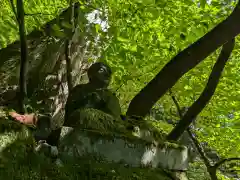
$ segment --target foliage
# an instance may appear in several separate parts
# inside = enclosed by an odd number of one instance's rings
[[[112,89],[116,91],[120,99],[123,108],[125,111],[129,103],[136,93],[140,91],[171,58],[172,57],[195,41],[224,19],[231,11],[236,1],[216,0],[208,1],[202,0],[166,1],[168,0],[158,1],[149,0],[145,1],[137,0],[132,1],[126,0],[109,0],[104,2],[95,0],[90,6],[86,6],[82,1],[81,6],[81,10],[87,12],[91,11],[95,7],[105,12],[103,7],[107,7],[107,11],[109,28],[107,32],[100,29],[99,25],[93,24],[91,28],[96,30],[91,33],[82,33],[81,36],[88,36],[92,38],[98,35],[103,42],[100,47],[103,51],[101,56],[103,61],[107,62],[114,71],[114,76],[112,82]],[[215,149],[223,157],[232,157],[239,156],[240,148],[240,142],[239,125],[240,127],[239,112],[239,61],[239,36],[236,40],[235,49],[225,69],[215,94],[208,105],[197,118],[197,126],[201,130],[197,132],[200,142],[207,142],[209,146]],[[189,106],[195,101],[202,91],[219,52],[219,50],[210,56],[203,62],[186,74],[179,81],[174,87],[173,91],[181,106]],[[36,15],[26,15],[26,26],[27,32],[29,32],[55,17],[58,11],[67,6],[67,1],[42,1],[30,0],[25,2],[25,8],[27,13]],[[18,31],[12,11],[7,0],[1,0],[0,7],[0,49],[4,47],[18,38]],[[164,118],[171,119],[176,119],[177,112],[170,96],[167,94],[157,102],[164,110]],[[160,126],[164,129],[166,133],[170,131],[171,127],[164,125],[154,124],[155,127]],[[47,48],[50,52],[54,49],[58,52],[59,48],[54,48],[54,45],[48,45]],[[53,62],[50,60],[47,66]],[[86,25],[82,23],[81,28]],[[88,61],[92,61],[91,57]]]
[[[198,179],[205,180],[210,180],[209,173],[208,175],[206,167],[203,162],[201,162],[197,161],[197,162],[192,163],[189,168],[189,171],[187,173],[189,179],[192,180]]]
[[[96,159],[92,158],[88,156],[89,157],[84,157],[80,159],[76,159],[74,163],[58,169],[58,167],[42,157],[37,158],[35,157],[30,160],[31,166],[23,164],[15,169],[13,174],[12,171],[0,171],[2,178],[6,178],[33,179],[59,179],[80,179],[78,178],[89,179],[95,178],[100,179],[118,179],[124,180],[137,179],[135,180],[142,179],[140,180],[149,179],[161,179],[166,180],[170,179],[163,172],[155,170],[151,170],[142,168],[133,168],[125,167],[124,164],[118,164],[102,162],[103,161],[96,162]]]
[[[31,131],[25,126],[18,123],[7,118],[5,110],[1,110],[1,117],[0,121],[1,125],[0,148],[1,153],[0,156],[0,177],[10,179],[72,179],[76,179],[80,178],[89,179],[95,178],[100,179],[159,179],[172,179],[161,170],[152,170],[150,169],[129,167],[123,164],[110,163],[96,157],[89,155],[80,159],[74,159],[74,161],[69,164],[64,165],[64,167],[59,167],[48,158],[42,154],[36,153],[33,149],[35,144],[32,138]],[[86,116],[89,115],[93,120],[97,113],[87,113],[91,110],[85,110]],[[121,125],[121,121],[119,121],[115,124]],[[102,133],[107,129],[103,129],[99,132]],[[107,124],[105,120],[102,124]],[[107,122],[111,122],[111,118],[110,120]],[[98,129],[101,128],[99,125]],[[89,124],[88,125],[94,128]]]
[[[163,1],[154,3],[154,1],[147,1],[151,4],[140,3],[136,2],[120,1],[117,3],[110,1],[110,30],[109,34],[113,36],[107,50],[105,52],[105,59],[112,67],[115,71],[113,87],[117,89],[121,84],[122,86],[118,90],[119,96],[125,108],[135,94],[143,87],[145,83],[150,81],[154,76],[164,65],[173,56],[202,36],[214,26],[225,18],[231,12],[234,2],[230,3],[223,7],[226,2],[220,1],[214,1],[210,4],[205,4],[204,7],[198,7],[197,2],[193,3],[189,1]],[[240,148],[239,144],[240,140],[239,133],[239,128],[235,125],[238,121],[238,80],[238,57],[239,39],[238,37],[235,49],[226,67],[215,94],[209,104],[199,116],[197,122],[202,131],[198,132],[201,141],[206,142],[224,157],[237,156],[239,155]],[[206,82],[219,51],[209,57],[195,68],[189,72],[174,86],[173,91],[179,101],[181,106],[190,106],[198,97],[206,84]],[[167,93],[159,102],[164,108],[166,112],[170,117],[172,112],[177,113],[169,95]]]
[[[116,135],[120,135],[120,137],[125,138],[131,140],[135,140],[139,138],[136,138],[136,137],[138,133],[132,133],[128,128],[128,127],[133,124],[129,124],[129,121],[123,121],[120,119],[116,119],[109,115],[101,111],[95,109],[91,109],[85,108],[87,109],[82,109],[74,111],[71,116],[71,119],[74,119],[75,122],[78,122],[77,127],[78,125],[79,129],[83,130],[90,133],[90,135],[95,134],[98,138],[100,133],[102,137],[103,136],[108,136],[111,138]],[[165,127],[170,127],[165,123],[149,120],[146,122],[147,121],[143,120],[140,122],[136,122],[136,127],[139,127],[141,131],[142,130],[147,130],[151,133],[150,134],[149,136],[160,143],[163,141],[166,135],[166,131]],[[152,142],[148,140],[149,143],[153,143]]]
[[[67,7],[67,2],[66,0],[56,1],[39,1],[31,0],[29,1],[24,1],[24,5],[26,16],[26,32],[28,33],[37,28],[40,28],[43,24],[52,19],[59,13],[62,9]],[[0,12],[1,21],[0,19],[0,48],[3,48],[17,39],[19,39],[18,34],[18,28],[16,20],[10,4],[8,0],[1,0],[0,7],[1,11]]]

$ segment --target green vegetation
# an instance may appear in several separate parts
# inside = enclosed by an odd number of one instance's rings
[[[111,0],[103,1],[93,0],[90,5],[83,1],[79,1],[81,14],[79,16],[78,38],[73,51],[78,51],[81,58],[78,59],[82,66],[74,64],[75,71],[82,75],[89,62],[91,62],[96,58],[97,54],[101,54],[101,61],[107,62],[114,72],[111,87],[119,97],[123,112],[126,112],[129,104],[133,98],[164,66],[171,58],[203,36],[228,16],[236,5],[236,1],[220,0],[212,0],[210,4],[205,0],[169,0],[156,1],[152,0]],[[225,68],[215,93],[211,100],[197,118],[196,125],[202,131],[196,131],[198,141],[207,143],[210,148],[215,150],[221,158],[239,157],[240,151],[240,110],[239,60],[239,36],[237,36],[234,50]],[[59,75],[64,66],[60,60],[64,59],[62,40],[66,38],[60,26],[53,26],[55,36],[50,38],[38,37],[42,42],[33,47],[29,47],[31,54],[29,59],[32,63],[29,69],[30,77],[39,77],[35,82],[40,90],[40,99],[31,99],[31,108],[35,111],[41,111],[42,105],[51,106],[46,108],[53,113],[58,107],[51,105],[64,99],[60,94],[64,91],[56,91],[48,97],[42,96],[54,89],[56,84],[64,84],[64,78],[47,82],[46,75]],[[217,50],[193,69],[187,73],[176,83],[172,89],[174,95],[178,100],[181,107],[190,107],[199,96],[205,87],[209,75],[220,51]],[[24,0],[26,29],[27,34],[36,29],[41,30],[41,26],[53,19],[61,12],[69,6],[69,2],[65,0]],[[167,92],[157,103],[155,108],[162,108],[160,119],[149,119],[137,125],[150,130],[156,135],[158,139],[162,139],[172,130],[172,126],[164,122],[158,122],[154,120],[179,120],[177,110],[169,94]],[[0,51],[15,41],[19,39],[19,31],[13,11],[8,0],[0,0]],[[0,63],[0,76],[2,80],[0,87],[1,91],[7,89],[9,85],[16,85],[19,72],[19,58],[11,57],[4,59],[4,64]],[[107,14],[109,28],[107,32],[103,31],[99,24],[91,24],[88,32],[86,27],[87,21],[84,15],[96,9],[102,11],[101,17]],[[113,132],[119,131],[125,133],[125,123],[115,120],[111,121],[107,118],[110,124],[86,120],[87,122],[106,133],[106,126]],[[195,179],[204,179],[206,172],[202,165],[193,165],[189,174]],[[32,171],[27,166],[17,167],[12,167],[7,173],[19,168],[14,177],[20,177],[19,172],[27,173]],[[53,174],[52,179],[57,178],[57,171],[47,170],[43,172]],[[81,44],[84,36],[90,41],[91,45]],[[93,45],[95,36],[99,36],[97,48]],[[200,176],[196,176],[197,168],[204,169]],[[102,173],[109,170],[101,170],[93,169],[94,173]],[[0,124],[5,127],[5,119],[1,118]],[[50,101],[50,97],[59,98],[59,101]],[[38,179],[42,172],[34,171],[39,174],[32,178]],[[85,80],[80,78],[73,83],[83,82]],[[65,29],[70,29],[69,24],[65,24]],[[16,134],[11,140],[18,139]],[[116,175],[110,173],[111,179]],[[39,105],[40,100],[45,102]],[[27,135],[21,133],[20,137]],[[20,148],[22,153],[26,151]],[[105,12],[103,7],[108,8]],[[126,172],[115,172],[122,174]],[[225,176],[220,178],[227,179]],[[37,59],[39,54],[41,58]],[[87,127],[89,124],[84,123]]]

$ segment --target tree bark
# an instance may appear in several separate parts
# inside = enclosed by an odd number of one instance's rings
[[[234,39],[224,45],[218,59],[217,60],[210,75],[206,86],[204,90],[200,96],[193,104],[184,115],[179,122],[169,134],[167,137],[167,140],[174,140],[174,141],[179,139],[183,133],[189,126],[196,117],[202,110],[207,104],[213,95],[215,91],[222,73],[227,61],[229,58],[234,47],[235,42]]]
[[[66,66],[66,70],[67,80],[68,88],[68,92],[70,92],[70,91],[73,87],[72,76],[71,71],[72,73],[71,61],[70,52],[70,48],[71,44],[70,40],[67,39],[65,43],[65,50]]]
[[[161,71],[156,75],[154,79],[149,82],[132,100],[129,106],[127,113],[128,116],[138,116],[145,117],[152,107],[167,91],[169,89],[186,73],[193,68],[219,47],[228,41],[232,39],[240,33],[240,25],[239,21],[240,13],[240,3],[239,1],[236,7],[229,17],[218,25],[204,36],[184,50],[177,55],[165,65]]]
[[[24,113],[25,112],[24,103],[25,99],[27,96],[27,87],[26,83],[27,77],[27,67],[28,63],[27,58],[27,44],[25,31],[24,14],[24,7],[23,0],[17,0],[17,19],[19,26],[20,41],[21,47],[21,55],[20,74],[19,85],[20,89],[19,96],[19,107],[20,113]]]
[[[72,26],[72,33],[70,37],[66,40],[65,45],[66,67],[67,81],[68,87],[68,91],[69,93],[72,88],[73,88],[72,76],[71,72],[72,74],[71,60],[71,56],[70,52],[71,48],[72,40],[71,40],[75,30],[75,13],[74,4],[72,0],[70,0],[70,15],[69,22]]]

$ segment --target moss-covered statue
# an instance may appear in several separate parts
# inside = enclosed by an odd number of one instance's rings
[[[69,118],[74,111],[80,108],[91,108],[100,110],[117,118],[119,118],[121,114],[121,111],[118,99],[108,88],[111,78],[112,72],[109,66],[108,66],[103,63],[99,62],[95,63],[89,68],[87,74],[90,81],[86,84],[81,84],[76,86],[70,91],[65,108],[65,117],[64,126],[75,126],[77,122],[73,118]]]
[[[74,127],[82,126],[86,121],[86,112],[88,117],[93,115],[89,113],[88,109],[92,109],[99,110],[96,112],[103,112],[109,117],[116,119],[120,119],[121,110],[118,98],[108,89],[109,84],[111,80],[112,71],[111,71],[110,67],[105,64],[101,62],[95,63],[89,68],[87,74],[90,81],[86,84],[81,84],[76,86],[70,91],[65,108],[65,116],[63,126]],[[49,137],[47,142],[52,145],[57,145],[61,132],[61,128],[53,131]],[[85,122],[79,122],[85,118]],[[100,118],[101,121],[105,118]],[[88,111],[83,111],[86,110]]]

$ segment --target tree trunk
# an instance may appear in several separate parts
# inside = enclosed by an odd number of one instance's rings
[[[19,26],[20,41],[21,47],[21,57],[20,72],[19,87],[20,85],[19,100],[19,107],[20,113],[25,113],[24,102],[27,95],[27,87],[26,83],[27,77],[27,67],[28,63],[27,58],[27,46],[25,30],[24,17],[24,7],[23,0],[17,0],[17,18],[16,16]]]
[[[240,33],[240,25],[239,21],[240,13],[240,1],[237,6],[229,17],[218,25],[204,36],[174,57],[171,61],[166,64],[161,71],[157,74],[153,80],[148,83],[146,87],[141,90],[132,100],[129,106],[127,113],[128,116],[139,116],[144,117],[149,112],[152,107],[167,91],[169,89],[186,73],[193,68],[219,47],[228,41],[232,39]]]

